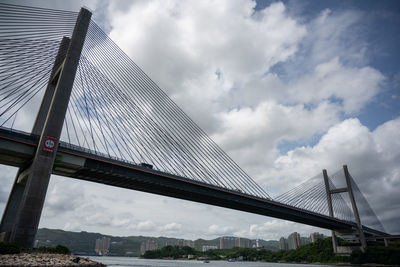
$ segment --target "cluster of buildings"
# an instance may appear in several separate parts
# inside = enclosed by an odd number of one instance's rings
[[[235,247],[246,248],[258,247],[258,241],[254,242],[250,239],[238,237],[224,236],[219,239],[219,245],[206,245],[202,246],[202,252],[214,249],[230,249]],[[186,246],[194,248],[194,241],[190,240],[178,239],[180,240],[171,240],[167,242],[162,246],[158,246],[160,245],[154,240],[149,240],[142,242],[140,250],[141,254],[145,253],[147,251],[152,250],[156,250],[164,246],[172,245],[173,246],[179,246],[181,247]]]
[[[160,246],[155,240],[146,240],[146,241],[141,243],[140,252],[142,254],[143,254],[147,251],[157,250],[158,249],[165,246],[177,246],[182,247],[186,246],[194,248],[194,241],[190,240],[178,239],[179,240],[167,241],[164,245]]]
[[[243,248],[260,248],[258,240],[255,241],[245,238],[229,236],[219,237],[219,245],[202,245],[202,251],[204,252],[209,250],[218,249],[231,249],[236,247]],[[295,232],[291,234],[286,238],[281,237],[279,241],[279,246],[281,250],[291,250],[307,244],[315,242],[316,240],[324,238],[324,235],[317,232],[310,234],[310,237],[301,237],[299,233]],[[149,239],[141,243],[140,250],[141,255],[147,251],[156,250],[165,246],[169,245],[182,247],[186,246],[194,248],[194,241],[181,239],[175,240],[169,240],[164,244],[160,245],[156,240]],[[109,251],[110,245],[110,238],[106,237],[103,237],[96,240],[95,251],[97,255],[107,255]]]
[[[111,239],[107,237],[101,237],[103,238],[96,239],[95,252],[98,255],[107,255],[109,251],[110,245],[110,243]]]
[[[251,240],[246,238],[234,237],[224,236],[226,237],[221,237],[219,241],[220,241],[219,248],[222,249],[230,249],[235,247],[246,248],[251,248],[252,246],[253,245]]]
[[[193,248],[195,247],[194,242],[195,241],[189,240],[180,239],[178,240],[177,241],[175,245],[179,246],[180,247],[188,246],[189,247]]]
[[[324,235],[317,232],[311,233],[309,238],[307,237],[301,237],[299,233],[295,232],[291,234],[290,234],[287,239],[283,237],[280,238],[279,243],[280,250],[291,250],[307,244],[315,242],[316,240],[324,238]]]
[[[153,240],[146,240],[146,241],[141,243],[140,252],[142,254],[143,254],[147,251],[157,250],[159,248],[157,243]]]
[[[219,246],[213,245],[203,245],[202,247],[202,251],[204,252],[208,250],[217,249],[230,249],[235,247],[246,248],[258,247],[258,242],[255,243],[251,240],[246,238],[227,236],[223,236],[225,237],[220,237],[219,242]]]

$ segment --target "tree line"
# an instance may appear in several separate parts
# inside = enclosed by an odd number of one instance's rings
[[[239,259],[245,261],[285,262],[308,263],[352,263],[357,264],[372,263],[396,265],[400,264],[400,243],[393,243],[389,248],[378,244],[372,244],[368,246],[365,253],[359,251],[355,251],[349,256],[338,256],[333,253],[332,243],[331,238],[325,238],[304,246],[302,246],[294,250],[282,251],[272,251],[264,249],[245,248],[221,249],[209,250],[205,252],[198,251],[190,247],[167,246],[157,250],[145,252],[142,257],[148,259],[164,259],[162,258],[174,259],[187,258],[188,255],[192,255],[195,258],[204,257],[212,260]]]

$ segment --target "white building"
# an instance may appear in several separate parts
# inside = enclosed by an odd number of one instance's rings
[[[103,237],[103,238],[96,239],[96,243],[95,250],[96,254],[101,255],[107,255],[109,251],[110,243],[110,241],[111,239],[107,237]]]
[[[289,250],[293,249],[297,249],[301,244],[300,237],[299,233],[295,232],[288,236],[288,248]]]

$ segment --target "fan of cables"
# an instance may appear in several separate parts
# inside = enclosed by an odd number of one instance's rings
[[[93,153],[127,162],[149,166],[161,171],[261,198],[270,198],[268,194],[242,169],[195,123],[112,41],[95,22],[91,20],[78,67],[62,133],[62,141],[73,146],[81,147]],[[0,126],[28,131],[40,102],[40,98],[47,83],[62,36],[70,36],[78,13],[46,9],[0,4]]]
[[[323,174],[321,173],[309,179],[303,183],[275,198],[276,201],[292,206],[317,213],[323,214],[329,216],[329,211]],[[355,200],[362,224],[384,232],[384,228],[362,193],[354,180],[350,174],[350,179]],[[355,222],[355,218],[352,209],[350,209],[351,205],[348,192],[331,194],[334,217],[342,220]],[[345,187],[345,175],[342,169],[327,177],[330,190]]]

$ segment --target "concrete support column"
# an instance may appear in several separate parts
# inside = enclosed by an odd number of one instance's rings
[[[384,238],[384,242],[386,248],[387,247],[389,246],[389,239]]]
[[[327,200],[328,204],[329,216],[334,217],[334,213],[333,209],[331,196],[329,182],[327,172],[324,168],[323,173],[324,181],[326,190]],[[337,251],[337,248],[338,244],[335,231],[333,229],[332,232],[332,239],[333,251],[336,255]]]
[[[350,175],[348,171],[347,165],[344,165],[343,167],[346,181],[348,193],[349,193],[349,197],[351,202],[353,211],[357,225],[359,232],[359,236],[361,244],[361,250],[364,252],[367,245],[365,237],[359,215],[357,207],[353,193],[350,177]]]
[[[15,180],[4,211],[3,214],[0,226],[0,232],[2,235],[0,241],[5,241],[5,242],[9,241],[9,238],[12,230],[15,223],[16,214],[17,214],[22,196],[25,189],[25,184],[18,184],[18,178],[21,171],[18,170]]]
[[[40,138],[39,144],[31,166],[31,171],[26,182],[26,186],[17,215],[15,224],[11,233],[10,240],[24,247],[29,248],[33,246],[47,190],[48,185],[54,162],[64,120],[80,57],[92,13],[85,9],[81,9],[75,27],[64,63],[58,79],[56,87]]]
[[[56,85],[53,81],[55,75],[60,68],[64,61],[69,45],[70,39],[67,37],[63,37],[60,44],[59,49],[54,62],[48,85],[44,94],[42,102],[37,116],[32,130],[32,134],[40,135],[44,125],[54,93]],[[2,233],[2,241],[9,241],[10,235],[14,225],[17,214],[25,188],[26,182],[20,180],[24,180],[19,176],[28,168],[20,168],[17,173],[8,201],[3,214],[0,226],[0,233]]]

